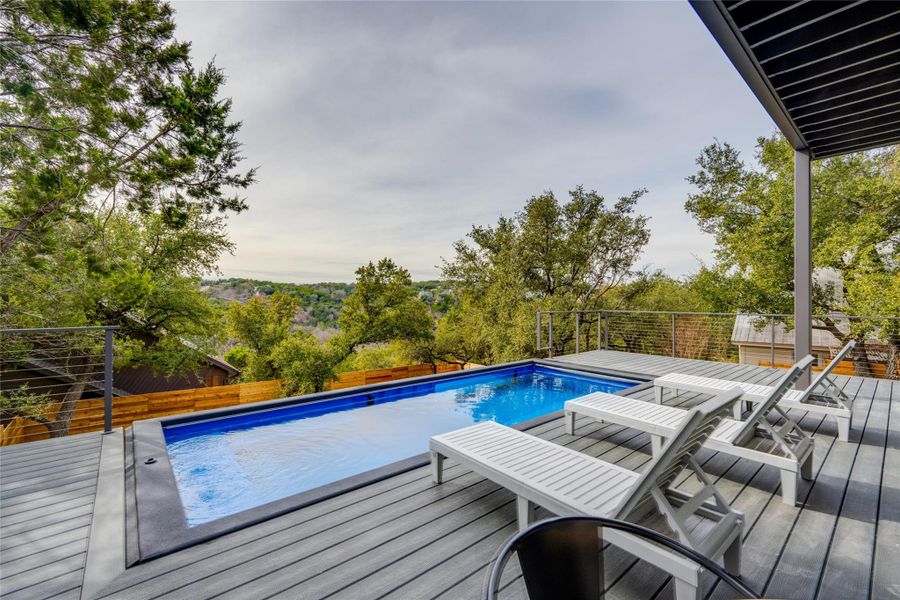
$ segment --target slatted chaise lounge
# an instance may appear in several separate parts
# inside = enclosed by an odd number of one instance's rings
[[[810,480],[814,440],[783,412],[781,399],[804,370],[812,364],[814,358],[809,356],[790,369],[774,387],[764,401],[759,403],[746,421],[724,419],[706,441],[705,447],[712,450],[774,466],[781,470],[782,502],[792,505],[796,504],[799,478]],[[661,451],[663,440],[676,434],[691,411],[601,392],[596,392],[567,402],[564,408],[565,427],[568,434],[573,434],[576,415],[586,416],[596,420],[637,429],[651,434],[651,450],[655,456]],[[767,417],[773,413],[781,419],[773,425]]]
[[[833,417],[837,423],[839,441],[848,441],[852,417],[851,399],[830,377],[832,371],[856,345],[851,339],[835,356],[806,390],[789,390],[779,405],[785,409],[793,408],[816,414],[823,414]],[[676,373],[671,373],[653,380],[657,403],[662,403],[664,389],[674,390],[676,394],[680,391],[711,393],[737,388],[743,391],[742,401],[753,403],[760,402],[771,393],[772,387],[762,385]],[[736,413],[734,418],[740,419],[741,403],[735,403]]]
[[[441,484],[444,459],[449,458],[513,492],[517,497],[517,515],[520,529],[525,528],[533,518],[536,504],[558,515],[606,516],[636,522],[645,517],[662,517],[681,542],[714,560],[722,556],[727,570],[739,575],[743,518],[716,489],[694,459],[694,455],[731,409],[740,392],[732,391],[721,394],[688,412],[670,440],[642,474],[493,422],[487,422],[433,437],[430,442],[431,460],[434,481]],[[605,530],[603,539],[649,562],[675,576],[676,597],[680,600],[699,598],[699,570],[695,565],[654,544],[615,530]],[[674,482],[685,471],[695,474],[700,483],[700,489],[692,494],[674,488]]]

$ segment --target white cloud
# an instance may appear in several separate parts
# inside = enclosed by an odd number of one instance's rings
[[[387,254],[422,278],[436,277],[441,255],[475,223],[485,224],[519,209],[530,196],[552,188],[559,196],[580,183],[612,199],[640,186],[651,189],[639,209],[652,218],[653,236],[643,259],[678,276],[696,269],[697,257],[708,259],[712,245],[681,208],[690,188],[683,179],[695,170],[694,156],[716,136],[749,152],[756,137],[775,128],[687,3],[176,3],[178,36],[191,41],[196,62],[215,59],[229,77],[226,92],[233,98],[235,117],[242,120],[247,165],[260,165],[260,182],[248,192],[250,210],[229,220],[238,252],[220,262],[224,274],[294,281],[351,280],[355,266]]]

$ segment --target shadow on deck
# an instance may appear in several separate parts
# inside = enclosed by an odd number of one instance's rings
[[[515,508],[513,495],[450,462],[443,486],[432,485],[428,468],[417,469],[132,568],[116,576],[99,596],[115,598],[303,597],[390,598],[477,598],[480,594],[484,568],[498,547],[515,532]],[[787,506],[780,501],[778,470],[703,450],[699,461],[736,508],[746,514],[743,577],[753,588],[772,598],[900,598],[900,382],[839,376],[836,381],[854,398],[854,426],[849,443],[837,442],[834,421],[799,413],[794,416],[816,439],[813,480],[802,484],[799,507]],[[2,586],[4,598],[80,597],[93,521],[103,435],[92,434],[2,449],[2,530]],[[761,367],[601,351],[556,358],[561,362],[653,376],[675,371],[768,384],[775,381],[781,372]],[[528,430],[533,434],[638,471],[649,461],[649,436],[619,427],[579,419],[574,436],[565,435],[561,419]],[[666,576],[647,565],[630,560],[606,561],[611,598],[668,598],[672,594]],[[707,396],[682,393],[677,404],[689,407]],[[714,588],[708,597],[729,598],[729,590]],[[634,395],[650,401],[653,390],[643,390]]]

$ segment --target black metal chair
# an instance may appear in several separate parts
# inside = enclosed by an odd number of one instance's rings
[[[497,553],[490,564],[484,583],[483,599],[497,600],[503,571],[513,552],[517,555],[529,600],[598,600],[603,592],[602,539],[597,530],[605,528],[620,530],[661,545],[696,563],[747,598],[759,599],[758,595],[744,583],[728,573],[716,563],[676,541],[648,528],[615,519],[596,517],[569,516],[553,518],[537,522],[513,536]]]

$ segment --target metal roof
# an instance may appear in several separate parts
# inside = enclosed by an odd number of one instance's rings
[[[742,344],[767,347],[773,344],[777,347],[794,347],[794,328],[788,329],[784,323],[776,322],[774,336],[769,320],[765,317],[755,317],[751,315],[741,314],[736,316],[731,336],[731,342],[738,345]],[[843,345],[839,339],[829,332],[815,327],[812,331],[812,348],[819,350],[832,350],[837,351]]]
[[[739,72],[796,150],[808,150],[813,158],[821,158],[900,143],[900,1],[862,0],[858,1],[814,0],[787,2],[764,0],[691,0],[691,4]]]

